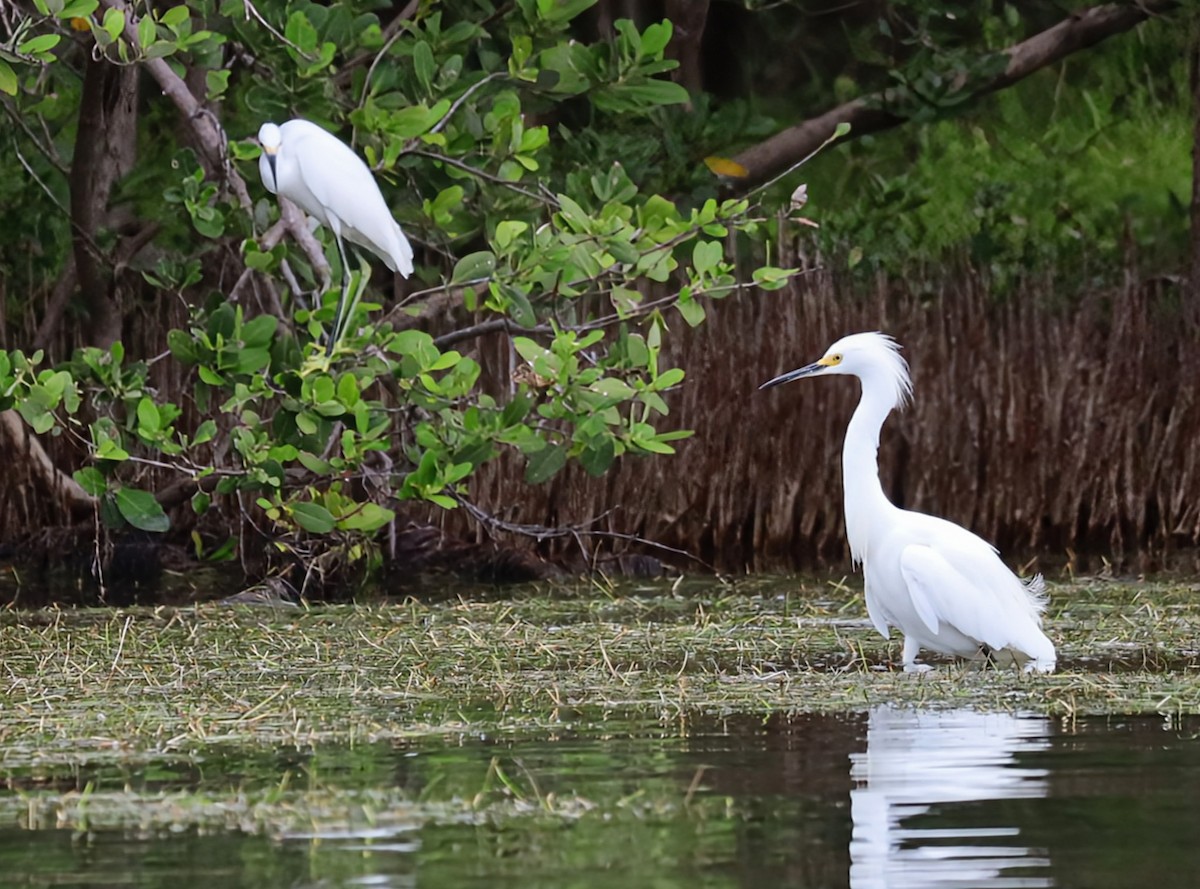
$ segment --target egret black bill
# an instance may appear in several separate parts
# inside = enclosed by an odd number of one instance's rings
[[[761,390],[770,388],[807,376],[812,375],[826,369],[828,365],[819,361],[792,371],[786,373],[776,377],[762,384],[759,388]]]

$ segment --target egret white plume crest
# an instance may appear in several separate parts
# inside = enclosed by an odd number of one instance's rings
[[[828,351],[843,353],[860,350],[867,354],[876,354],[880,367],[880,371],[890,382],[894,409],[901,409],[911,402],[913,390],[908,362],[901,353],[901,345],[891,336],[876,331],[849,335],[836,342]]]
[[[767,381],[760,389],[817,375],[853,375],[861,381],[861,398],[847,429],[843,447],[843,483],[847,536],[855,562],[863,565],[867,611],[875,627],[887,639],[893,626],[904,634],[903,661],[906,672],[929,669],[915,661],[921,648],[970,658],[982,650],[1005,653],[1026,662],[1025,670],[1051,672],[1057,663],[1054,646],[1041,629],[1041,615],[1046,603],[1041,576],[1023,584],[1001,561],[994,547],[968,530],[943,519],[895,507],[886,497],[879,479],[877,454],[880,430],[888,415],[911,399],[912,388],[907,364],[893,338],[877,332],[848,335],[834,343],[820,360]]]

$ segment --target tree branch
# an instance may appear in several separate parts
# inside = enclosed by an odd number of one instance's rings
[[[252,213],[253,203],[244,180],[231,163],[226,148],[228,141],[227,135],[214,114],[197,101],[183,79],[175,73],[164,58],[141,58],[141,64],[152,76],[162,91],[174,104],[188,124],[201,150],[215,169],[221,170],[225,182],[244,211]],[[328,263],[320,244],[303,223],[303,214],[293,206],[290,211],[281,203],[281,214],[285,216],[289,233],[294,237],[324,281],[330,280]],[[137,54],[142,52],[137,33],[138,20],[125,0],[101,0],[104,6],[122,11],[126,15],[125,38]]]
[[[33,436],[15,410],[0,411],[0,439],[7,439],[10,462],[24,462],[28,465],[31,475],[41,483],[46,491],[61,498],[67,508],[74,513],[93,510],[97,502],[72,477],[61,472],[55,465],[38,440]]]
[[[852,127],[848,139],[892,128],[907,122],[908,116],[897,109],[916,98],[905,89],[896,89],[859,98],[791,127],[740,153],[733,159],[748,171],[748,175],[737,180],[735,189],[743,193],[787,170],[815,150],[832,136],[838,124],[847,122]],[[1150,17],[1167,13],[1178,7],[1180,0],[1143,0],[1137,3],[1112,3],[1081,10],[1048,29],[1003,51],[1010,58],[1004,71],[974,89],[970,97],[978,98],[1008,87],[1041,69],[1117,34],[1126,32]]]

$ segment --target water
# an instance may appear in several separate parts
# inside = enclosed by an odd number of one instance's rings
[[[111,760],[89,765],[27,764],[0,770],[0,886],[334,887],[626,887],[849,886],[853,889],[1059,887],[1193,886],[1200,866],[1200,719],[1112,718],[1065,723],[1041,718],[967,711],[927,712],[881,707],[854,716],[732,716],[722,719],[650,714],[574,713],[541,735],[451,737],[414,743],[257,752],[212,749],[190,757]],[[64,821],[44,801],[86,789],[88,822]]]

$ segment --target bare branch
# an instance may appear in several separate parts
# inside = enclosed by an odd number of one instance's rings
[[[455,500],[476,520],[490,528],[531,538],[538,541],[567,537],[593,537],[627,541],[685,557],[716,573],[716,569],[699,557],[685,550],[662,544],[630,533],[596,530],[588,528],[609,515],[611,511],[607,511],[584,522],[564,526],[554,527],[505,521],[489,513],[460,495],[452,494]]]
[[[224,180],[237,199],[240,206],[248,213],[252,212],[253,203],[244,180],[231,163],[227,149],[228,137],[215,115],[196,100],[183,79],[176,74],[163,58],[149,59],[143,58],[141,62],[188,123],[201,149],[215,168],[221,170]],[[303,215],[298,209],[281,199],[281,217],[285,219],[289,232],[300,245],[328,288],[330,279],[329,267],[319,243],[308,229]],[[102,0],[103,5],[123,12],[126,17],[125,38],[137,52],[141,52],[137,34],[137,20],[125,0]]]
[[[897,109],[899,103],[914,98],[903,89],[859,98],[791,127],[740,153],[733,159],[749,172],[734,185],[736,191],[745,192],[786,170],[830,138],[839,123],[850,123],[852,138],[892,128],[907,122],[908,117]],[[1113,3],[1082,10],[1044,31],[1005,50],[1009,60],[1005,70],[973,91],[972,98],[978,98],[1012,85],[1040,69],[1113,36],[1129,30],[1151,17],[1171,12],[1179,6],[1179,0],[1142,0],[1138,3]]]

